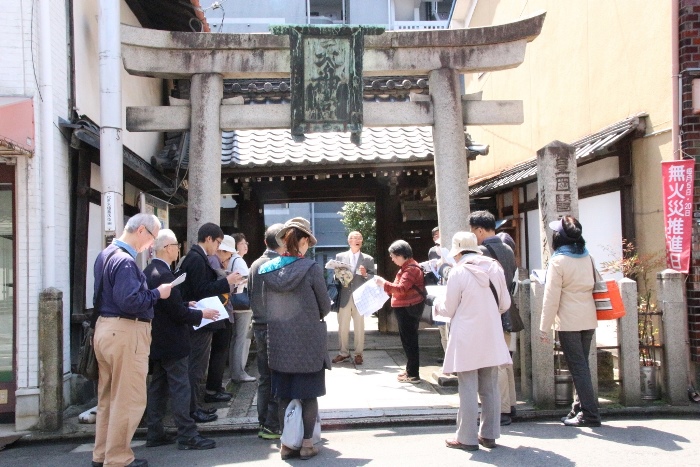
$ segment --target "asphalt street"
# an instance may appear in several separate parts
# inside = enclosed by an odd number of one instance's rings
[[[584,466],[700,466],[700,421],[696,418],[660,418],[654,419],[624,419],[604,420],[603,427],[582,429],[566,427],[555,421],[534,421],[515,423],[505,428],[496,448],[469,452],[445,448],[444,440],[454,434],[454,426],[407,426],[339,431],[325,431],[322,435],[321,453],[316,457],[305,461],[299,460],[281,461],[278,450],[278,442],[261,440],[254,434],[216,435],[217,448],[209,451],[178,451],[173,445],[147,449],[142,439],[133,440],[136,457],[148,459],[150,466],[204,466],[269,465],[338,466],[343,467],[372,465],[381,466],[454,466],[474,462],[502,466],[542,465],[561,466],[579,465]],[[0,466],[54,466],[58,467],[90,465],[92,444],[79,441],[69,442],[34,443],[20,441],[0,452]]]

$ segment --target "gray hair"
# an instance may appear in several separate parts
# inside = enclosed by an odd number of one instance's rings
[[[159,251],[163,249],[168,245],[175,243],[178,243],[177,238],[175,234],[172,230],[168,229],[161,229],[158,234],[156,239],[154,243],[154,247],[155,251]]]
[[[137,231],[140,226],[144,226],[147,229],[152,232],[158,227],[159,229],[161,224],[159,219],[155,215],[143,213],[139,213],[131,217],[127,222],[123,230],[128,233],[133,233]]]

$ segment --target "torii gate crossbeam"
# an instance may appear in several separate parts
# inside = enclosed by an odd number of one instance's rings
[[[429,76],[430,97],[417,96],[409,103],[364,103],[364,126],[432,125],[435,148],[435,175],[439,226],[445,238],[451,239],[454,233],[468,228],[469,200],[467,181],[468,173],[463,134],[465,125],[518,124],[523,120],[522,101],[481,101],[473,96],[460,96],[458,74],[501,70],[516,67],[523,62],[527,44],[539,35],[546,15],[542,13],[513,23],[491,27],[445,30],[388,32],[378,36],[365,36],[364,71],[365,76]],[[211,200],[220,200],[220,180],[221,169],[218,151],[222,129],[290,128],[291,122],[290,105],[248,106],[222,100],[223,78],[245,79],[286,78],[290,75],[289,37],[266,34],[213,34],[155,31],[122,25],[122,53],[125,69],[133,75],[173,79],[191,79],[192,104],[163,107],[127,107],[127,129],[131,131],[191,131],[189,200],[188,207],[188,241],[194,241],[198,227],[205,222],[219,222],[219,205]]]

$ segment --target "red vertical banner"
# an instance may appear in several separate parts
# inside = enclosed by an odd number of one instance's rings
[[[662,162],[662,178],[667,267],[686,274],[689,272],[691,255],[692,225],[694,185],[694,159]]]

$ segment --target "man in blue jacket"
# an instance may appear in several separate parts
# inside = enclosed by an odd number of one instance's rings
[[[151,321],[153,317],[153,307],[159,299],[168,299],[172,287],[168,282],[150,290],[144,275],[135,262],[136,255],[152,245],[160,229],[160,222],[155,215],[137,214],[128,220],[121,236],[99,254],[94,264],[94,312],[98,314],[94,336],[94,347],[99,370],[96,428],[92,466],[119,465],[130,467],[148,467],[146,459],[135,459],[130,443],[146,406],[146,383],[151,337]]]
[[[152,322],[152,338],[150,358],[152,371],[151,382],[148,389],[147,414],[148,429],[146,447],[154,447],[172,443],[176,440],[166,435],[163,425],[163,420],[167,407],[168,396],[170,396],[172,415],[178,431],[178,449],[185,450],[191,449],[198,450],[216,448],[215,440],[203,438],[199,433],[196,425],[190,414],[190,399],[191,395],[189,375],[190,332],[191,326],[199,326],[203,318],[216,319],[219,315],[218,311],[211,309],[202,310],[190,308],[183,302],[180,292],[175,288],[168,299],[158,301],[154,307],[154,318]],[[164,229],[159,232],[154,247],[157,257],[143,270],[149,287],[156,287],[163,283],[171,283],[175,278],[169,266],[178,258],[179,246],[173,230]]]

